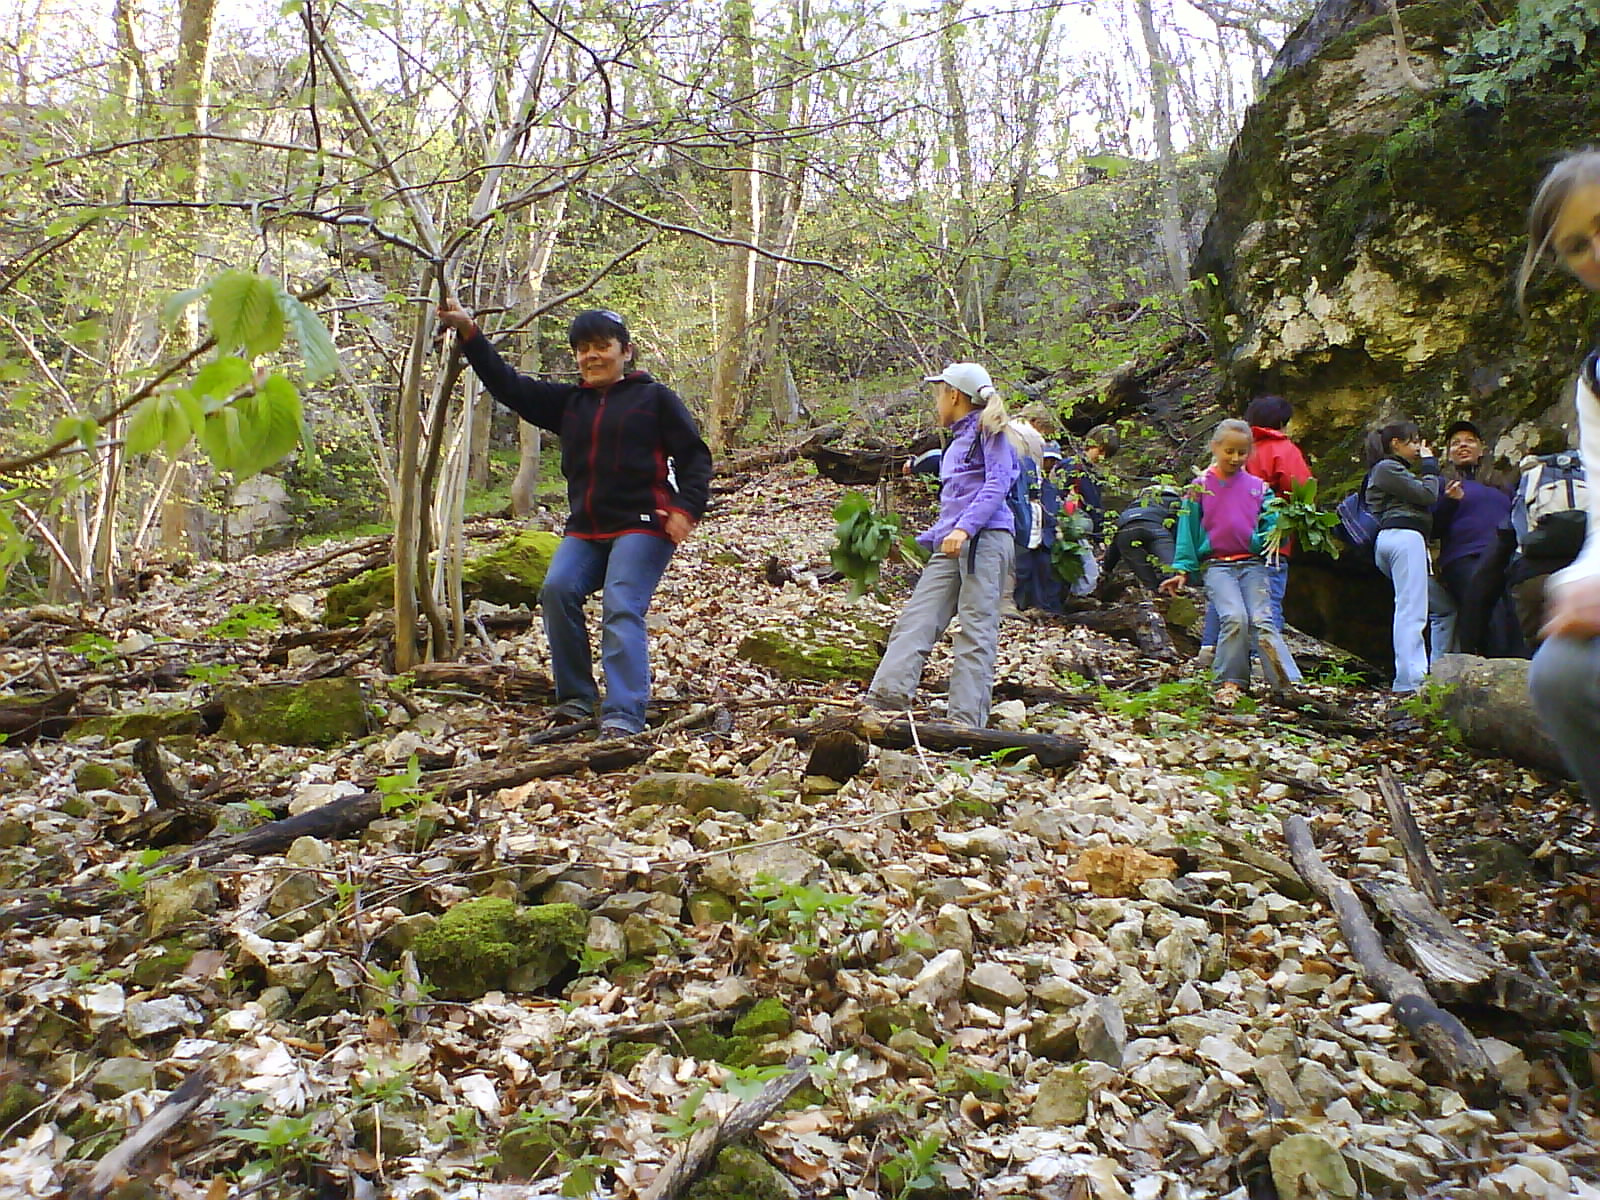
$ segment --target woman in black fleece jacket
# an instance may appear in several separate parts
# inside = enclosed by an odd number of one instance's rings
[[[685,404],[674,392],[641,371],[630,371],[633,349],[625,321],[613,311],[593,310],[577,315],[568,333],[582,379],[579,383],[553,383],[524,376],[505,363],[465,310],[451,299],[439,307],[439,320],[458,334],[463,353],[490,394],[525,420],[558,435],[571,512],[540,594],[557,693],[557,718],[577,721],[594,716],[598,697],[583,606],[589,595],[603,588],[601,653],[606,685],[600,716],[601,736],[627,736],[644,730],[650,683],[645,617],[655,589],[674,551],[705,513],[712,459]]]

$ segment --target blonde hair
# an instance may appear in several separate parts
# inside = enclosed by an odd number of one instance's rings
[[[1600,150],[1586,149],[1570,153],[1551,168],[1539,185],[1528,213],[1528,242],[1516,279],[1516,293],[1519,310],[1526,316],[1526,289],[1541,262],[1554,254],[1550,242],[1560,212],[1575,188],[1585,183],[1600,182]]]
[[[980,411],[979,425],[983,433],[990,436],[1009,431],[1010,417],[1000,391],[991,383],[980,388],[977,394],[967,396],[969,402]]]
[[[1219,422],[1213,432],[1208,444],[1214,446],[1229,434],[1242,434],[1246,439],[1253,440],[1253,435],[1250,425],[1246,422],[1237,418],[1226,418]]]

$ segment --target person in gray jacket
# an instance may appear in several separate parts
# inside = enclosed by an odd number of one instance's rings
[[[1364,500],[1381,527],[1375,542],[1376,563],[1393,585],[1395,599],[1392,632],[1396,672],[1391,690],[1400,695],[1417,692],[1430,665],[1424,637],[1429,605],[1429,560],[1426,542],[1432,528],[1432,510],[1439,495],[1439,464],[1414,422],[1400,420],[1369,433],[1366,448],[1369,469]]]

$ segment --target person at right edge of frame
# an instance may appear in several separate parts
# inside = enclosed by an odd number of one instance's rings
[[[1597,818],[1600,814],[1600,487],[1588,488],[1588,518],[1584,547],[1573,564],[1549,577],[1542,643],[1529,669],[1529,692],[1535,707],[1570,770],[1581,785]],[[1600,151],[1586,150],[1566,156],[1549,171],[1538,189],[1529,212],[1529,241],[1517,282],[1519,304],[1523,303],[1528,283],[1542,262],[1555,261],[1591,292],[1600,292]],[[1590,471],[1600,460],[1600,379],[1597,375],[1597,354],[1592,350],[1582,365],[1575,389],[1580,457]]]
[[[563,536],[547,570],[540,601],[557,693],[554,721],[575,723],[599,717],[601,738],[627,737],[644,731],[651,683],[646,617],[653,594],[677,546],[687,538],[706,511],[712,463],[710,452],[684,402],[669,388],[632,367],[635,350],[623,316],[609,310],[588,310],[573,318],[568,337],[580,374],[579,383],[551,383],[520,374],[504,361],[467,311],[451,298],[439,306],[439,320],[458,335],[462,351],[488,392],[522,419],[558,435],[570,509]],[[603,703],[596,685],[584,604],[595,591],[602,591],[601,654],[605,686]]]

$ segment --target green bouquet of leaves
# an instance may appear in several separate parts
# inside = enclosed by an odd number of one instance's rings
[[[832,513],[836,522],[836,543],[829,553],[832,565],[851,582],[851,598],[860,596],[878,583],[883,563],[897,547],[912,561],[921,562],[925,558],[909,538],[901,539],[898,515],[874,512],[870,499],[861,492],[852,491],[845,494]]]
[[[1316,504],[1318,487],[1315,478],[1292,484],[1289,496],[1276,501],[1277,522],[1268,539],[1266,550],[1269,558],[1276,558],[1286,544],[1292,542],[1300,548],[1337,557],[1345,544],[1333,533],[1340,521],[1337,512],[1320,509]]]
[[[1056,535],[1050,551],[1052,569],[1058,578],[1068,585],[1074,584],[1083,578],[1085,571],[1084,551],[1093,552],[1093,528],[1091,520],[1085,513],[1075,510],[1069,511],[1064,507],[1058,519]]]

